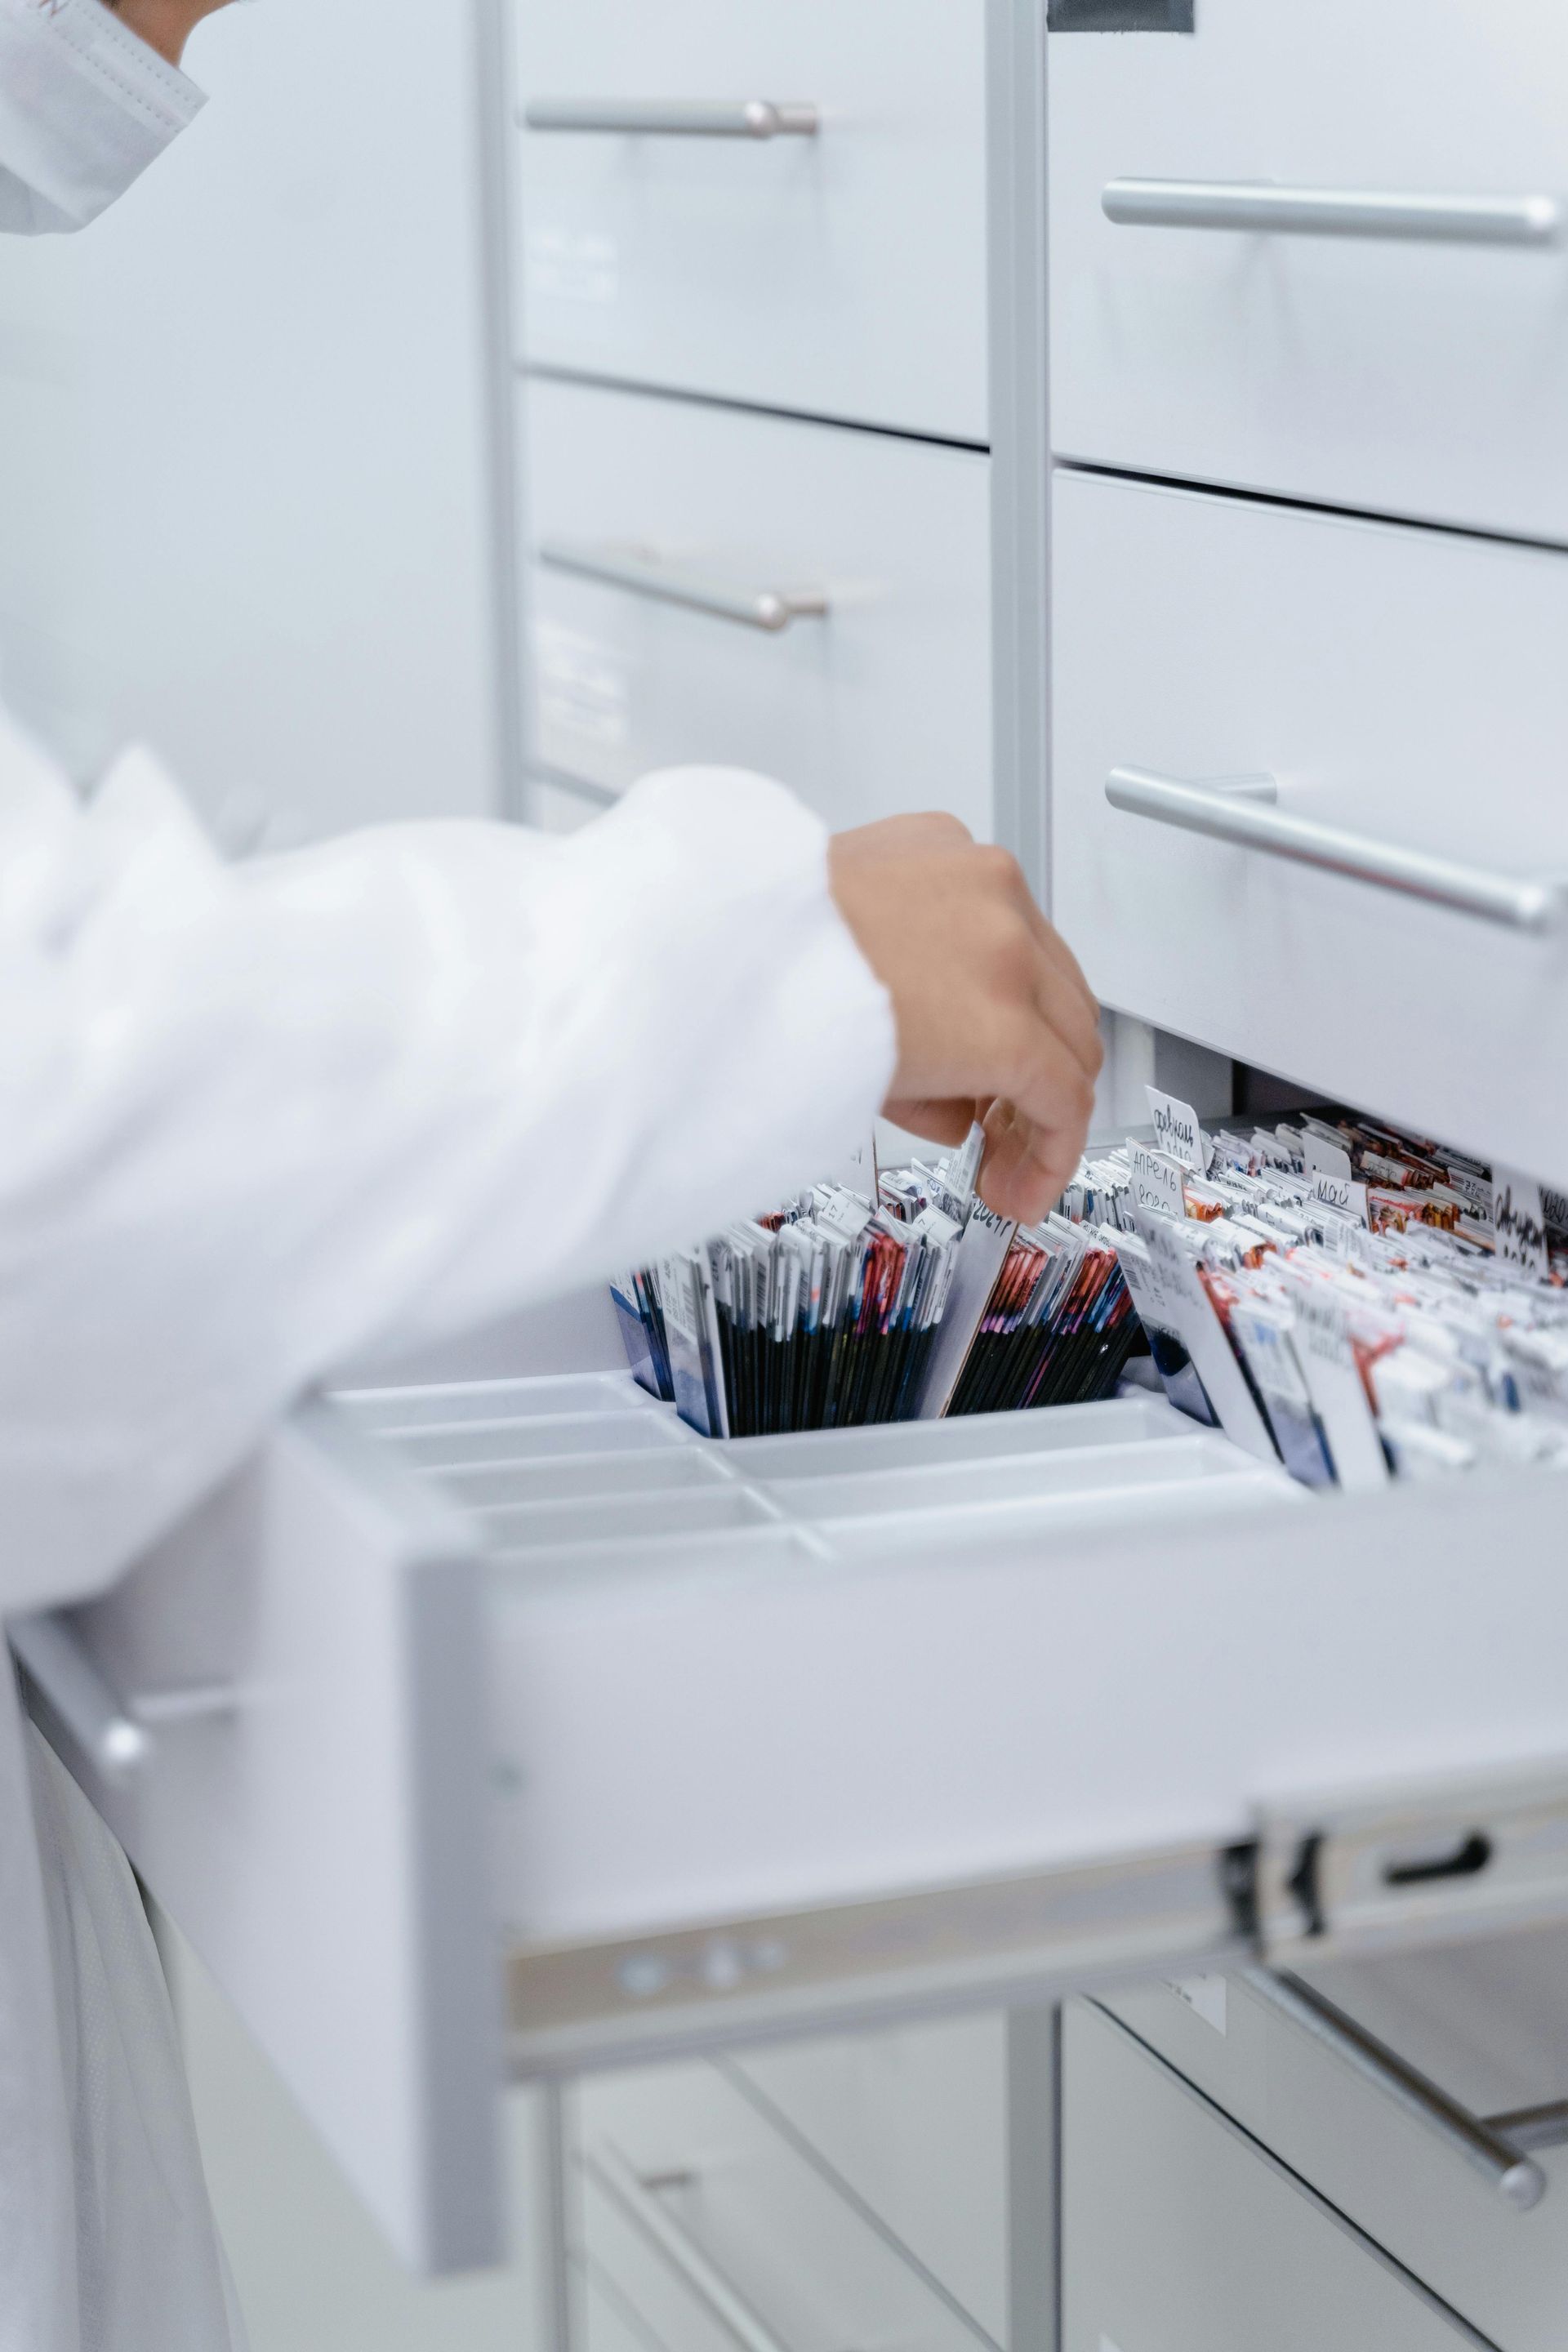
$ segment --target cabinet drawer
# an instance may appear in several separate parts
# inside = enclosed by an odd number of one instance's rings
[[[1528,2212],[1512,2210],[1461,2155],[1241,1979],[1206,1980],[1194,2004],[1170,1987],[1145,1987],[1110,1998],[1105,2006],[1487,2335],[1513,2352],[1559,2352],[1568,2303],[1568,2147],[1539,2146],[1533,2155],[1548,2182],[1543,2200]],[[1507,1939],[1311,1969],[1310,1983],[1469,2114],[1488,2118],[1542,2108],[1568,2098],[1568,1940],[1560,1930],[1540,1930]]]
[[[1548,1769],[1568,1748],[1561,1479],[1530,1471],[1321,1499],[1152,1400],[709,1445],[616,1373],[363,1392],[304,1412],[111,1595],[50,1628],[36,1703],[67,1759],[405,2257],[432,2268],[471,2265],[496,2252],[499,2084],[894,2021],[923,2004],[979,2011],[1150,1966],[1170,1974],[1239,1949],[1220,1853],[1252,1835],[1269,1799],[1432,1782],[1490,1828],[1490,1775]],[[1467,1923],[1494,1933],[1561,1900],[1547,1846],[1535,1877],[1500,1828],[1496,1865],[1464,1882]],[[1387,1937],[1428,1916],[1420,1887],[1383,1906]]]
[[[1007,2339],[1006,2025],[1004,2017],[993,2014],[898,2030],[749,2049],[722,2063],[768,2109],[801,2136],[998,2344]]]
[[[1568,790],[1562,782],[1568,735],[1568,559],[1550,552],[1064,473],[1056,486],[1053,910],[1103,999],[1198,1042],[1548,1179],[1568,1169],[1568,1106],[1558,1045],[1568,1021],[1568,951],[1561,927],[1532,931],[1191,832],[1109,804],[1108,778],[1124,765],[1191,782],[1268,774],[1279,786],[1274,816],[1310,820],[1354,835],[1355,863],[1390,848],[1445,860],[1487,888],[1568,871]]]
[[[1050,81],[1053,425],[1058,450],[1072,458],[1553,539],[1568,538],[1568,237],[1543,234],[1568,202],[1560,127],[1568,105],[1568,21],[1532,0],[1383,0],[1373,8],[1358,0],[1201,0],[1192,37],[1062,38],[1052,43]],[[1229,219],[1237,205],[1293,191],[1351,200],[1330,215],[1338,234],[1291,234],[1271,215],[1258,226],[1153,226],[1106,215],[1170,206],[1159,190],[1106,191],[1125,181],[1189,184],[1173,200]],[[1364,201],[1403,195],[1452,200],[1422,223]]]
[[[617,792],[654,767],[698,761],[752,766],[780,777],[840,827],[902,810],[948,806],[983,835],[990,822],[989,535],[986,458],[837,427],[733,413],[618,391],[536,383],[527,397],[533,753],[546,768]],[[826,606],[772,627],[756,625],[792,594]],[[560,568],[563,561],[616,567],[610,579]]]
[[[1079,2003],[1068,2011],[1064,2024],[1062,2245],[1062,2352],[1458,2352],[1477,2338],[1340,2217],[1303,2189],[1103,2014]]]
[[[675,2293],[712,2313],[714,2290],[732,2292],[789,2352],[840,2352],[845,2345],[895,2343],[913,2352],[974,2352],[985,2340],[932,2293],[906,2262],[722,2075],[708,2065],[654,2069],[592,2083],[575,2095],[573,2155],[583,2190],[580,2224],[584,2255],[612,2276],[665,2341],[705,2342],[703,2335],[668,2336],[661,2312]]]
[[[570,8],[531,5],[519,12],[521,114],[584,126],[521,131],[520,258],[524,351],[533,362],[821,415],[843,417],[977,442],[986,441],[984,18],[982,0],[862,0],[847,12],[835,0],[676,0],[657,9],[627,8],[622,0],[581,0]],[[747,100],[786,106],[816,130],[762,138],[672,131],[694,101],[715,127],[743,121]],[[624,119],[628,106],[639,129],[586,127]]]

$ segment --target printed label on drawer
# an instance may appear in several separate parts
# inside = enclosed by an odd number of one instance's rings
[[[1205,1974],[1178,1979],[1166,1979],[1168,1988],[1210,2027],[1223,2036],[1227,2032],[1226,1980],[1221,1974]]]
[[[602,646],[550,621],[540,621],[532,630],[540,724],[552,728],[601,745],[620,746],[626,742],[629,731],[630,682],[624,665]]]
[[[1149,1086],[1145,1087],[1154,1130],[1156,1149],[1202,1177],[1207,1171],[1207,1156],[1205,1141],[1196,1115],[1192,1107]]]
[[[1183,1166],[1166,1154],[1135,1143],[1130,1146],[1130,1165],[1136,1205],[1155,1210],[1182,1220],[1185,1214],[1185,1199]]]
[[[1369,1223],[1367,1189],[1365,1184],[1352,1179],[1348,1173],[1343,1176],[1319,1171],[1314,1178],[1312,1197],[1366,1228]],[[1313,1147],[1309,1138],[1309,1151]]]
[[[1501,1260],[1544,1279],[1550,1273],[1545,1230],[1545,1212],[1541,1187],[1534,1181],[1500,1166],[1493,1171],[1494,1223],[1498,1253]]]
[[[595,305],[615,302],[619,291],[618,249],[614,240],[601,233],[541,226],[531,228],[525,242],[527,289],[536,297]]]

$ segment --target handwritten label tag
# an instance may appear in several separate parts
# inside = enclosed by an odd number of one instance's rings
[[[1207,1156],[1204,1136],[1195,1111],[1189,1106],[1148,1085],[1145,1089],[1154,1129],[1156,1149],[1200,1176],[1206,1174]]]
[[[1303,1155],[1307,1171],[1348,1179],[1353,1175],[1352,1163],[1349,1153],[1341,1147],[1326,1140],[1307,1130],[1303,1136]]]
[[[1369,1224],[1367,1188],[1364,1183],[1355,1181],[1347,1173],[1342,1176],[1320,1171],[1314,1178],[1312,1198],[1354,1221],[1364,1230]],[[1312,1141],[1309,1138],[1309,1150]]]
[[[1166,1154],[1133,1142],[1130,1147],[1129,1156],[1136,1206],[1150,1208],[1181,1220],[1185,1214],[1184,1168]]]
[[[1540,1184],[1523,1175],[1500,1167],[1493,1171],[1493,1208],[1498,1255],[1501,1261],[1537,1277],[1545,1278],[1550,1272],[1545,1233],[1545,1211]]]
[[[1166,1979],[1167,1987],[1210,2027],[1223,2036],[1227,2033],[1226,1980],[1222,1974],[1205,1974],[1189,1978]]]

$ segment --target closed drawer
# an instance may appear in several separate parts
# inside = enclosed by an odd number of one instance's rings
[[[1240,1978],[1185,1988],[1149,1987],[1113,1996],[1105,2006],[1487,2335],[1513,2352],[1560,2352],[1568,2295],[1568,2147],[1537,2145],[1533,2157],[1547,2179],[1546,2194],[1531,2211],[1513,2210],[1446,2139],[1406,2112]],[[1481,2117],[1507,2116],[1568,2098],[1568,1937],[1557,1929],[1312,1970],[1311,1984],[1463,2109]]]
[[[994,2013],[900,2030],[766,2045],[721,2063],[786,2127],[799,2134],[991,2336],[1001,2344],[1007,2336],[1006,2024]]]
[[[1079,2003],[1068,2011],[1064,2033],[1062,2244],[1063,2352],[1457,2352],[1475,2336],[1344,2221],[1303,2189],[1106,2016]]]
[[[1556,539],[1568,538],[1568,242],[1477,243],[1479,236],[1538,236],[1568,195],[1561,129],[1568,105],[1568,19],[1535,1],[1321,0],[1201,0],[1193,37],[1063,37],[1051,44],[1050,105],[1054,436],[1060,452],[1080,459]],[[1106,217],[1106,189],[1123,180],[1215,184],[1221,218],[1264,189],[1453,199],[1419,238],[1387,232],[1416,224],[1364,205],[1333,211],[1338,235],[1285,233],[1277,218],[1243,229],[1190,225],[1193,190],[1176,190],[1189,224],[1172,227]],[[1140,213],[1170,201],[1137,188],[1110,203]]]
[[[986,440],[984,17],[980,0],[683,0],[656,8],[627,8],[622,0],[581,0],[570,8],[529,5],[519,12],[521,117],[583,126],[522,131],[520,239],[524,347],[532,362],[980,442]],[[676,129],[695,101],[714,126],[743,122],[746,101],[787,107],[807,129],[769,137],[692,134]],[[632,109],[635,129],[595,128]]]
[[[739,414],[611,390],[536,383],[527,395],[533,752],[545,768],[616,793],[652,767],[699,761],[747,766],[778,776],[840,827],[907,809],[949,807],[983,835],[991,821],[987,460],[981,456],[840,428]],[[589,577],[562,562],[610,568]],[[782,613],[786,601],[824,609]]]
[[[590,2083],[575,2095],[573,2139],[580,2242],[584,2256],[612,2278],[665,2342],[732,2349],[737,2334],[725,2308],[731,2295],[790,2352],[841,2352],[847,2345],[896,2344],[913,2352],[973,2352],[984,2342],[730,2082],[710,2066],[656,2068]],[[684,2301],[696,2314],[692,2327],[670,2333],[670,2315]]]
[[[1568,793],[1562,782],[1568,735],[1568,562],[1560,554],[1063,473],[1057,485],[1053,911],[1107,1002],[1222,1051],[1547,1178],[1568,1167],[1568,1097],[1561,1082],[1561,1040],[1568,1013],[1568,952],[1557,929],[1533,931],[1406,896],[1397,885],[1409,858],[1374,885],[1186,831],[1109,803],[1108,777],[1123,765],[1184,782],[1271,775],[1279,787],[1273,815],[1336,826],[1377,849],[1428,854],[1508,897],[1505,879],[1568,872]]]

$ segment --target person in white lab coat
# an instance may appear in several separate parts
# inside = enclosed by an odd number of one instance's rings
[[[1093,1002],[1010,860],[944,818],[901,820],[835,839],[780,786],[745,772],[680,771],[647,780],[612,814],[568,841],[471,822],[389,827],[239,868],[220,862],[153,756],[126,751],[84,805],[44,754],[0,716],[0,1617],[71,1602],[104,1589],[250,1449],[289,1402],[372,1339],[447,1332],[647,1257],[812,1180],[885,1101],[905,1123],[956,1141],[978,1104],[989,1113],[985,1192],[1004,1213],[1039,1215],[1070,1172],[1085,1133],[1100,1054]],[[13,1672],[0,1661],[0,2352],[216,2352],[238,2341],[156,1958],[124,1856],[20,1712]],[[216,0],[0,0],[0,228],[35,232],[82,226],[151,162],[201,103],[178,65],[185,34]]]

